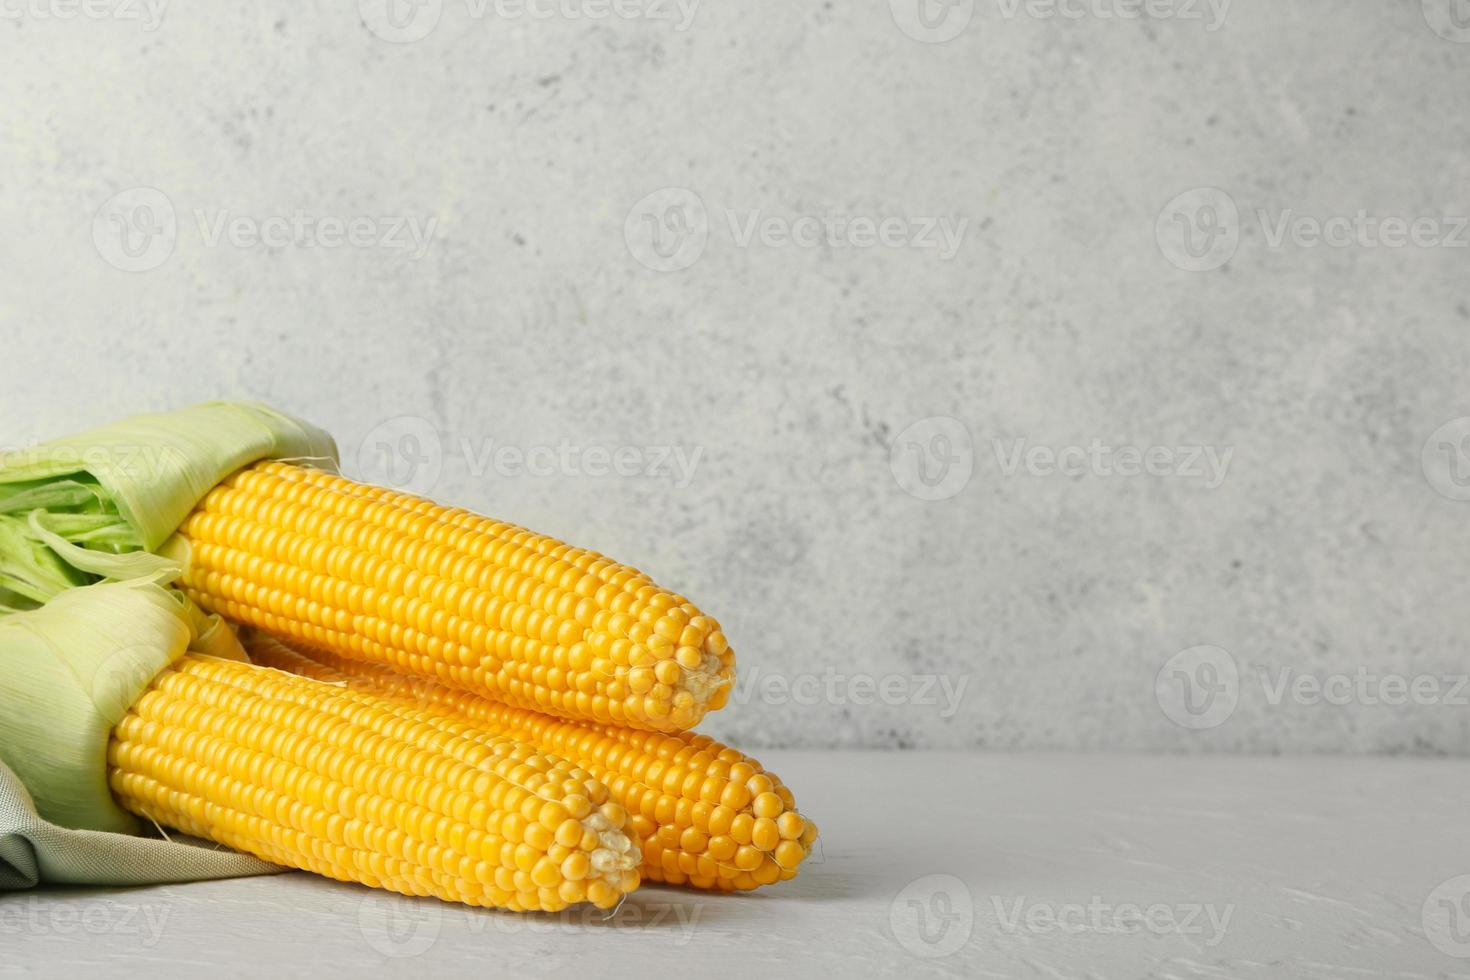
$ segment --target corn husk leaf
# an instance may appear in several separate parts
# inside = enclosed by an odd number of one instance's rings
[[[15,609],[46,601],[65,589],[100,580],[167,579],[178,573],[176,562],[153,556],[210,489],[241,467],[268,458],[297,460],[335,470],[337,463],[336,443],[322,430],[261,404],[249,402],[212,402],[173,412],[139,416],[87,432],[0,456],[0,591],[0,608]]]
[[[110,731],[163,668],[185,653],[197,636],[191,613],[178,595],[149,582],[98,584],[63,592],[40,608],[0,617],[0,756],[27,787],[42,817],[63,827],[129,833],[139,830],[137,820],[115,803],[108,788],[106,754]]]
[[[90,509],[100,512],[108,502],[106,495],[95,482],[63,479],[48,483],[21,483],[8,486],[0,486],[0,513],[27,513],[34,509],[65,511],[84,514]]]
[[[64,591],[87,583],[89,579],[85,573],[70,566],[33,533],[26,518],[12,515],[0,515],[0,588],[18,600],[23,600],[28,604],[39,604]],[[4,594],[0,592],[0,607],[20,608],[19,602],[9,602]]]
[[[151,840],[133,835],[162,829],[138,820],[115,804],[108,788],[106,755],[111,729],[163,667],[185,651],[245,660],[233,630],[216,617],[206,615],[182,596],[146,581],[83,587],[70,591],[43,607],[0,619],[0,892],[48,883],[118,885],[195,880],[279,872],[286,869],[188,839]],[[0,589],[0,609],[9,600]]]

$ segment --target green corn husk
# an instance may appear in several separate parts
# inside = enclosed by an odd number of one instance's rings
[[[113,802],[106,784],[105,755],[109,730],[158,672],[189,648],[216,656],[245,659],[230,627],[162,587],[182,574],[179,563],[155,553],[209,490],[236,470],[264,458],[293,458],[335,468],[336,448],[330,437],[314,427],[257,403],[213,402],[169,413],[141,416],[0,457],[0,758],[28,789],[41,816],[66,828],[134,832],[138,822]]]
[[[162,586],[180,576],[181,565],[156,553],[205,494],[233,471],[264,458],[293,459],[335,469],[336,445],[320,430],[259,404],[211,403],[171,413],[142,416],[26,450],[0,454],[0,890],[53,882],[105,884],[187,880],[273,872],[278,868],[246,856],[133,837],[146,828],[113,800],[108,784],[106,756],[111,730],[162,669],[188,651],[230,659],[247,660],[230,626]]]
[[[0,610],[30,608],[65,590],[88,583],[86,575],[73,568],[31,533],[26,519],[0,513],[0,590]],[[5,593],[9,593],[14,598],[6,602]]]
[[[211,402],[173,412],[138,416],[94,430],[0,456],[0,612],[31,609],[70,588],[102,580],[155,579],[176,565],[155,555],[207,492],[236,470],[265,458],[292,459],[335,470],[338,450],[330,436],[315,427],[257,402]]]
[[[0,759],[22,780],[42,818],[66,828],[137,834],[138,820],[115,803],[108,786],[106,752],[111,730],[162,669],[190,650],[231,659],[246,659],[231,629],[216,617],[206,616],[181,596],[149,581],[92,585],[62,592],[42,607],[0,618]]]

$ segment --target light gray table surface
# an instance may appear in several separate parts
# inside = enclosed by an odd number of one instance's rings
[[[593,911],[522,917],[393,896],[302,874],[142,889],[49,889],[0,898],[0,978],[83,976],[218,977],[263,975],[612,977],[771,976],[954,976],[1063,978],[1470,977],[1470,876],[1470,842],[1462,826],[1470,795],[1470,762],[1390,758],[828,753],[763,752],[823,830],[822,847],[797,880],[737,897],[646,885],[609,919]]]

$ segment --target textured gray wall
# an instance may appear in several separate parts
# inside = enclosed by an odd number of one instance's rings
[[[216,397],[257,396],[334,429],[354,468],[605,551],[688,593],[726,624],[745,673],[734,704],[705,727],[748,744],[1463,753],[1470,749],[1464,677],[1470,458],[1470,247],[1470,3],[1152,0],[1137,20],[1128,1],[929,3],[926,27],[913,0],[832,3],[618,0],[616,17],[566,0],[547,18],[462,0],[387,10],[384,2],[152,8],[119,0],[11,0],[0,23],[0,322],[6,354],[0,440],[18,444],[130,413]],[[630,475],[595,475],[615,450]]]

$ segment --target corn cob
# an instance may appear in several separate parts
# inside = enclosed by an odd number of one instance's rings
[[[107,752],[109,783],[118,802],[139,816],[271,861],[346,881],[480,906],[555,911],[584,900],[607,909],[639,884],[637,845],[625,835],[626,813],[589,774],[517,740],[493,737],[442,717],[263,667],[189,654],[163,670],[114,727]]]
[[[252,630],[243,638],[249,655],[256,663],[361,690],[468,722],[487,732],[517,738],[574,761],[606,786],[630,815],[629,825],[642,844],[644,878],[709,889],[746,890],[794,877],[817,837],[817,827],[796,811],[791,791],[756,761],[705,736],[687,732],[668,736],[579,721],[563,721],[414,678]]]
[[[296,465],[265,461],[237,472],[208,493],[180,528],[186,572],[180,584],[195,602],[228,618],[306,642],[349,659],[376,663],[515,706],[564,717],[657,731],[684,731],[726,702],[734,668],[733,654],[717,622],[631,568],[514,526]]]

